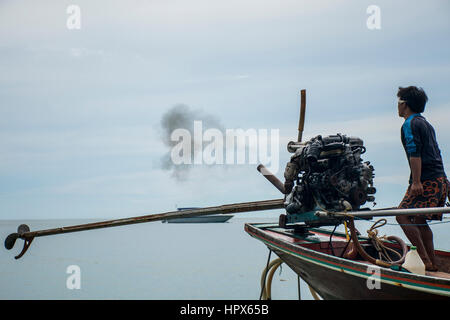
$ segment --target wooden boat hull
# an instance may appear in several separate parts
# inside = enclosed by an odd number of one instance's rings
[[[423,276],[376,266],[367,262],[348,260],[328,253],[324,248],[328,248],[327,237],[322,235],[321,239],[320,229],[311,229],[312,235],[303,239],[278,230],[276,226],[272,226],[253,224],[246,224],[245,229],[250,235],[263,242],[272,250],[295,272],[323,298],[328,299],[364,300],[369,299],[373,300],[380,299],[384,300],[401,299],[450,299],[450,279],[431,276]],[[444,255],[450,259],[450,252],[440,252],[440,256]],[[335,250],[339,251],[339,243],[346,243],[342,241],[335,243]]]

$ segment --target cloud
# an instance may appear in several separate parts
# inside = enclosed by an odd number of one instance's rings
[[[100,161],[107,162],[102,165],[110,165],[116,159],[139,157],[145,159],[151,165],[153,156],[162,150],[162,144],[153,138],[158,134],[149,126],[139,126],[118,126],[93,128],[87,127],[54,130],[0,131],[0,147],[3,151],[0,157],[0,173],[5,174],[16,174],[39,171],[47,172],[72,166],[79,167],[79,161],[89,161],[91,166],[99,165]]]
[[[184,206],[198,200],[194,205],[212,204],[278,196],[277,192],[251,165],[207,168],[194,166],[188,181],[174,183],[169,173],[159,169],[159,158],[167,151],[154,130],[165,111],[179,101],[201,108],[207,113],[216,115],[227,128],[280,129],[280,178],[290,155],[284,150],[288,141],[295,139],[298,113],[298,89],[307,88],[307,119],[304,137],[340,133],[362,137],[368,150],[363,159],[372,161],[376,169],[376,180],[383,190],[397,187],[396,182],[409,173],[400,141],[401,120],[396,115],[395,93],[398,86],[413,83],[424,87],[431,98],[425,115],[435,127],[444,159],[449,168],[450,128],[446,123],[450,116],[447,89],[450,78],[449,45],[441,40],[449,37],[448,0],[412,5],[407,1],[379,1],[382,22],[380,31],[367,30],[367,2],[275,0],[259,1],[164,0],[142,1],[77,1],[82,13],[81,30],[69,31],[66,26],[66,8],[73,2],[44,0],[34,3],[23,1],[0,1],[0,100],[0,169],[3,193],[1,210],[11,215],[29,212],[17,209],[25,197],[38,216],[61,212],[68,206],[87,209],[87,201],[99,212],[107,214],[106,209],[130,205],[130,211],[142,208],[167,208],[182,199]],[[53,205],[53,194],[60,199],[60,205]],[[40,202],[41,197],[48,197],[48,203]],[[16,198],[7,198],[13,192]]]

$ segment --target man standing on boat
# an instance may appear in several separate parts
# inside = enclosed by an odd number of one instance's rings
[[[400,87],[397,94],[398,99],[398,115],[406,119],[401,129],[401,140],[407,156],[411,172],[408,189],[398,208],[417,208],[440,207],[445,206],[446,197],[449,192],[449,183],[446,176],[440,151],[436,139],[436,135],[432,126],[421,114],[424,110],[428,99],[423,89],[413,86],[404,88]],[[434,251],[433,234],[426,220],[442,220],[442,214],[419,216],[397,216],[396,218],[410,242],[416,247],[428,271],[437,271]]]

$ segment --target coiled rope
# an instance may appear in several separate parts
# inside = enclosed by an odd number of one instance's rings
[[[271,300],[271,292],[273,277],[276,270],[282,265],[283,261],[279,258],[277,258],[269,263],[269,261],[267,265],[263,271],[261,277],[261,289],[260,300]],[[308,285],[311,294],[315,300],[321,300],[320,296],[319,296],[315,290]],[[271,249],[269,249],[269,257],[268,262],[270,259]],[[299,289],[299,301],[300,299],[300,287]],[[297,277],[300,279],[300,276]]]
[[[388,222],[383,218],[376,221],[367,232],[367,233],[379,255],[379,259],[390,262],[392,264],[399,264],[403,263],[406,253],[404,251],[402,255],[394,249],[390,248],[385,245],[385,241],[388,240],[388,241],[393,239],[392,236],[390,237],[383,236],[379,238],[377,229],[383,226]],[[394,253],[398,257],[398,261],[393,261],[389,255],[388,251]],[[397,237],[396,241],[399,242],[399,240]]]

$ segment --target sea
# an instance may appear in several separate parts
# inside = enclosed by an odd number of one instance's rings
[[[258,300],[261,292],[261,275],[267,263],[269,250],[263,243],[244,232],[244,223],[276,223],[277,219],[275,215],[249,217],[239,213],[226,223],[169,223],[153,222],[35,238],[28,251],[20,260],[13,259],[22,249],[23,241],[18,239],[13,249],[8,250],[2,245],[0,252],[0,299],[36,300],[102,300],[106,299],[137,300]],[[308,285],[302,280],[298,281],[297,275],[286,265],[282,264],[275,274],[272,284],[272,300],[313,300]],[[0,237],[2,241],[11,233],[16,232],[18,225],[26,223],[32,231],[102,221],[91,220],[0,220]],[[449,223],[440,223],[432,226],[434,232],[436,248],[450,250]],[[380,234],[398,235],[407,240],[393,218],[388,218],[389,224],[380,229]],[[370,228],[371,222],[357,222],[357,227],[362,234]],[[272,253],[271,260],[277,257]],[[337,231],[343,231],[341,226]]]

